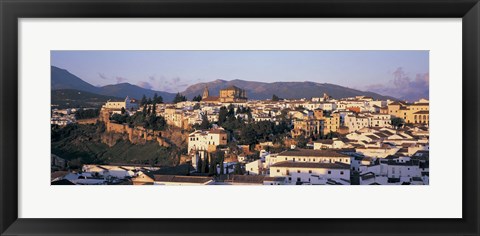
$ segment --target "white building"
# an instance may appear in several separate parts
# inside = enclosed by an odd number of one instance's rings
[[[303,162],[326,163],[333,163],[338,162],[347,164],[351,164],[351,157],[347,155],[340,153],[336,151],[328,150],[322,150],[300,149],[295,149],[293,150],[288,150],[278,154],[276,158],[275,162],[282,162],[286,161],[297,162]]]
[[[364,127],[368,127],[370,126],[369,119],[368,117],[355,115],[346,115],[344,119],[344,124],[347,128],[348,127],[349,132],[353,132],[358,130]]]
[[[286,184],[307,184],[318,185],[333,184],[350,185],[350,165],[341,163],[318,163],[300,162],[284,161],[273,164],[270,168],[270,177],[286,177]]]
[[[207,150],[211,151],[215,150],[218,145],[227,145],[227,134],[223,128],[217,128],[219,129],[201,130],[197,130],[191,133],[188,138],[188,153],[192,150]]]
[[[133,103],[131,99],[127,96],[124,101],[111,101],[109,100],[104,106],[103,104],[103,108],[114,110],[119,110],[122,108],[124,108],[126,110],[134,110],[138,109],[138,105],[135,103]]]
[[[346,148],[350,146],[341,140],[336,138],[332,139],[330,139],[318,140],[314,142],[314,146],[313,148],[314,150],[331,149],[337,149]]]
[[[345,116],[344,121],[344,125],[349,128],[349,132],[354,132],[363,128],[368,127],[391,127],[391,115],[385,114],[371,114],[369,113],[367,114],[351,115],[349,114]]]
[[[260,159],[258,160],[257,160],[250,162],[245,165],[245,169],[248,174],[251,175],[257,175],[264,174],[262,173],[264,169],[263,167],[263,163]]]

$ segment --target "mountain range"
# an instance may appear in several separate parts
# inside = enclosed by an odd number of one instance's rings
[[[186,90],[181,93],[191,100],[196,95],[201,95],[207,86],[211,96],[218,96],[219,90],[232,85],[246,90],[248,99],[270,99],[274,94],[281,98],[288,98],[293,99],[319,97],[326,93],[334,98],[341,98],[357,96],[369,96],[375,99],[396,99],[392,97],[386,96],[371,92],[357,90],[333,84],[312,82],[308,81],[302,82],[276,82],[270,83],[240,80],[233,80],[229,81],[223,80],[217,80],[207,83],[199,83],[189,86]],[[175,94],[166,92],[147,89],[127,83],[123,83],[108,85],[100,87],[93,86],[67,71],[67,70],[52,66],[51,69],[51,90],[73,89],[108,96],[123,98],[127,96],[138,99],[145,95],[148,97],[153,97],[155,93],[163,97],[164,101],[169,102],[174,98]]]
[[[381,95],[376,93],[366,91],[362,91],[349,88],[333,84],[312,82],[308,81],[302,82],[276,82],[270,83],[239,80],[233,80],[229,81],[223,80],[216,80],[208,83],[200,83],[187,87],[187,89],[182,93],[189,98],[203,93],[204,88],[208,87],[211,96],[217,96],[220,89],[230,86],[235,86],[246,90],[247,96],[250,99],[257,99],[259,100],[270,99],[274,94],[281,98],[293,98],[297,99],[304,98],[319,97],[323,96],[323,93],[326,93],[334,98],[343,98],[363,95],[372,97],[375,99],[392,99],[396,100],[395,98]]]
[[[51,90],[70,89],[78,90],[101,95],[107,96],[111,96],[120,98],[124,98],[128,96],[132,98],[140,99],[144,94],[148,97],[153,97],[155,93],[163,97],[165,101],[170,101],[174,99],[175,94],[166,92],[152,90],[143,88],[138,86],[127,83],[121,83],[112,85],[108,85],[100,87],[94,86],[86,82],[80,78],[72,74],[68,71],[51,65]]]

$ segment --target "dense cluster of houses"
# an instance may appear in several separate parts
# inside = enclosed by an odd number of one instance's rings
[[[340,99],[334,99],[326,94],[310,99],[284,100],[247,100],[245,91],[233,86],[220,91],[220,96],[212,97],[206,87],[201,102],[187,101],[174,104],[160,103],[154,110],[166,119],[167,124],[180,128],[186,129],[202,122],[202,117],[206,117],[211,122],[218,121],[220,107],[232,105],[235,110],[235,115],[251,122],[265,121],[278,122],[280,116],[287,116],[292,128],[290,137],[321,137],[308,143],[306,148],[298,148],[293,144],[289,145],[289,149],[276,152],[267,152],[265,147],[275,147],[273,143],[260,145],[259,155],[254,159],[232,152],[226,147],[230,139],[228,133],[220,127],[204,130],[196,130],[189,134],[187,151],[192,169],[185,175],[173,175],[157,174],[158,170],[139,167],[86,165],[82,173],[70,173],[62,178],[76,184],[106,184],[128,179],[132,184],[173,185],[232,185],[237,184],[262,185],[429,185],[429,101],[424,99],[411,103],[386,100],[382,101],[363,96]],[[209,158],[209,154],[219,150],[224,151],[227,156],[235,155],[216,168],[223,168],[221,176],[208,176],[199,174],[197,163]],[[128,98],[121,102],[108,102],[103,109],[117,110],[124,107],[130,113],[134,113],[138,109]],[[236,166],[241,166],[242,175],[234,174]],[[250,115],[236,111],[249,107]],[[391,123],[394,118],[401,119],[400,125]],[[333,133],[337,135],[324,138]]]
[[[65,126],[69,124],[75,123],[76,121],[75,115],[76,109],[61,109],[54,108],[51,112],[51,124],[54,125]]]

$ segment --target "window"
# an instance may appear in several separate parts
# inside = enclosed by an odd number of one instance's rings
[[[342,171],[340,171],[340,174],[343,175],[345,173]]]
[[[290,182],[292,180],[290,176],[288,179]]]
[[[301,182],[301,178],[297,178],[297,182]]]
[[[331,174],[331,171],[326,172],[329,174]]]
[[[281,172],[279,171],[281,170],[277,169],[277,173]]]
[[[300,173],[302,171],[298,170],[297,169],[297,173]]]
[[[312,172],[312,170],[309,170],[310,175]]]

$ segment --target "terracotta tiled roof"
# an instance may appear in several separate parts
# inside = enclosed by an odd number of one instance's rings
[[[318,140],[313,143],[316,143],[329,144],[333,144],[333,140],[331,139],[326,139],[322,140]]]
[[[422,111],[418,111],[412,114],[429,114],[429,111],[421,110]]]
[[[429,103],[414,103],[416,104],[412,104],[412,106],[429,106]]]
[[[218,102],[219,98],[218,96],[210,96],[205,98],[204,98],[200,101],[205,102]]]
[[[212,177],[196,176],[187,176],[167,175],[154,175],[154,180],[157,182],[175,182],[194,183],[206,183],[214,179]]]
[[[235,183],[263,183],[265,176],[259,175],[231,175],[226,179],[225,178],[224,182]]]
[[[303,162],[295,162],[285,161],[283,162],[279,162],[272,165],[270,166],[273,167],[280,167],[301,168],[315,168],[334,169],[350,169],[350,165],[342,163],[337,162],[335,163],[323,163]]]
[[[302,156],[309,157],[307,156],[314,157],[350,157],[347,155],[345,155],[335,151],[329,150],[321,150],[301,149],[295,149],[293,150],[288,150],[281,153],[277,156]]]

